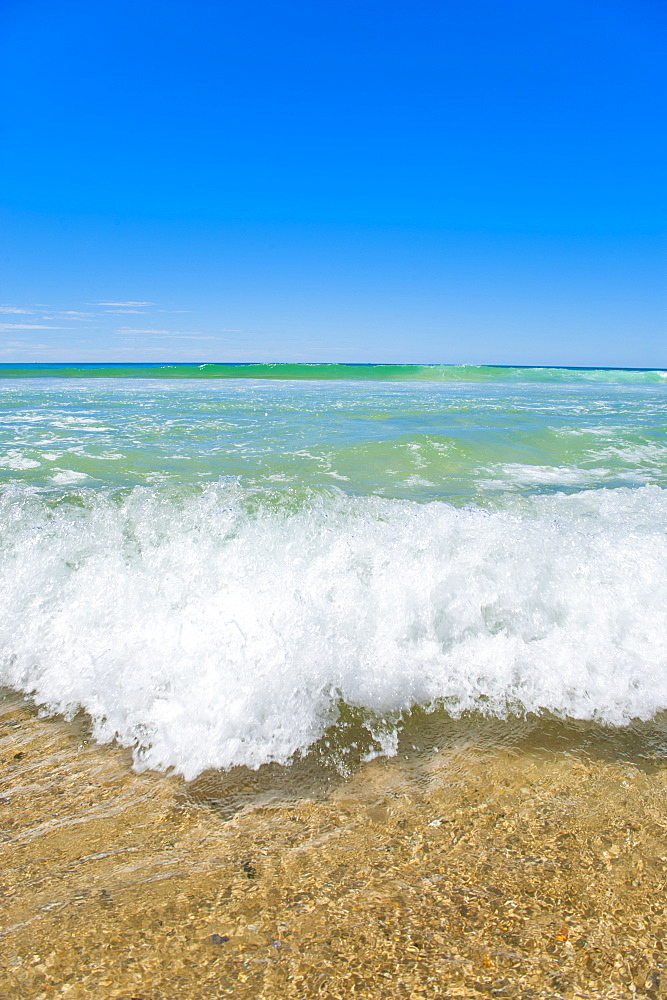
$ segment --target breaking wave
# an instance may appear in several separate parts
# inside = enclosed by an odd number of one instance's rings
[[[187,495],[142,486],[124,492],[74,491],[59,497],[8,487],[0,499],[4,532],[0,545],[0,683],[31,695],[48,710],[72,713],[81,707],[93,718],[95,737],[134,747],[136,765],[174,769],[190,779],[205,769],[288,761],[335,723],[341,704],[359,708],[388,727],[413,706],[444,707],[454,716],[470,710],[498,716],[542,712],[622,726],[634,718],[648,719],[667,706],[667,492],[656,486],[521,498],[503,512],[315,491],[296,503],[263,500],[231,483]]]

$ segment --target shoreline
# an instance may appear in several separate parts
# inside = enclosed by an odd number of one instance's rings
[[[208,1000],[214,997],[447,997],[616,998],[667,995],[663,945],[667,932],[667,772],[570,753],[520,753],[460,746],[418,761],[379,758],[367,764],[324,799],[299,799],[242,809],[226,822],[179,778],[131,770],[129,752],[89,740],[84,723],[42,718],[18,698],[0,706],[0,757],[5,777],[2,794],[0,997],[85,997]]]

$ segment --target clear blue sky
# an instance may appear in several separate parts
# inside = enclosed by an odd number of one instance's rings
[[[314,2],[128,0],[0,0],[0,361],[304,360],[667,366],[665,263],[667,132],[667,9],[661,0],[405,0]]]

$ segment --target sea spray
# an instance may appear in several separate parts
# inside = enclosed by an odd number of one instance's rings
[[[53,711],[90,713],[98,740],[118,739],[135,750],[136,765],[175,769],[190,779],[206,768],[287,760],[319,739],[344,702],[386,722],[414,706],[444,706],[454,716],[473,709],[491,715],[548,711],[558,715],[622,725],[634,718],[648,719],[667,706],[667,491],[656,486],[510,498],[502,511],[345,494],[331,488],[308,491],[280,502],[231,482],[188,491],[144,486],[122,491],[77,488],[55,495],[12,485],[0,497],[3,532],[0,548],[0,683],[25,692]]]

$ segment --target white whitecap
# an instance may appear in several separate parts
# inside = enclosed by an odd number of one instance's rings
[[[24,455],[20,452],[16,450],[11,450],[4,455],[0,456],[0,468],[5,468],[18,471],[31,469],[39,467],[41,463]]]
[[[89,478],[86,473],[73,470],[57,470],[50,478],[55,483],[61,485],[67,485],[81,482]]]
[[[292,511],[246,506],[240,488],[220,486],[184,501],[151,488],[137,488],[123,498],[80,492],[78,503],[50,506],[37,495],[8,491],[0,500],[0,516],[4,529],[0,559],[0,683],[28,692],[53,710],[67,711],[81,705],[92,717],[97,737],[135,745],[138,765],[175,768],[189,778],[206,768],[287,760],[295,750],[309,746],[335,717],[338,698],[382,716],[420,705],[447,704],[454,715],[470,708],[502,716],[510,709],[558,714],[621,725],[636,717],[647,719],[667,707],[667,492],[654,486],[518,499],[503,512],[332,494]]]

